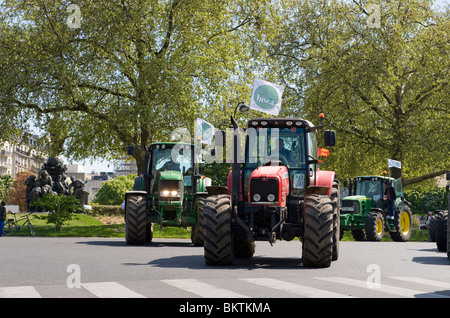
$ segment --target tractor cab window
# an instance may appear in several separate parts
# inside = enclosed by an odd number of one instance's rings
[[[248,186],[251,173],[258,167],[271,162],[280,162],[288,168],[292,194],[297,195],[299,191],[304,191],[307,185],[306,160],[305,129],[302,127],[276,128],[251,128],[247,130],[246,156],[243,171],[243,196],[246,197],[248,192]]]
[[[193,166],[192,157],[192,153],[190,148],[172,152],[173,148],[171,147],[158,147],[160,149],[154,148],[152,154],[153,164],[152,171],[156,171],[156,172],[172,170],[173,171],[179,171],[185,174],[192,170]]]
[[[175,149],[171,146],[162,145],[158,145],[152,149],[151,158],[152,165],[151,168],[151,172],[153,176],[151,186],[151,193],[157,193],[156,185],[159,178],[159,172],[170,171],[178,171],[182,173],[184,177],[185,193],[193,193],[193,185],[194,163],[193,156],[194,152],[191,145],[185,145],[179,148]]]
[[[356,181],[356,185],[355,194],[357,195],[361,195],[372,198],[374,202],[379,202],[382,198],[383,191],[382,187],[382,183],[378,178],[366,179],[357,178]]]
[[[246,165],[249,167],[256,168],[261,165],[276,161],[280,161],[289,168],[293,168],[300,167],[305,164],[305,143],[304,128],[291,127],[293,128],[261,128],[253,129],[253,133],[248,131],[248,139],[246,153]]]

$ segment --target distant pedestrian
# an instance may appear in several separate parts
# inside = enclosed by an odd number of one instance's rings
[[[5,208],[6,203],[3,201],[2,200],[0,207],[0,237],[3,236],[4,227],[7,215],[6,206]]]

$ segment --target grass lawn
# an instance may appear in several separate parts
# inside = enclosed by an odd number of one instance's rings
[[[125,238],[124,227],[124,223],[116,224],[107,221],[102,222],[98,219],[89,215],[81,214],[74,214],[74,218],[61,228],[61,232],[55,232],[54,225],[46,223],[46,215],[33,214],[30,219],[34,227],[36,236],[57,237],[110,237]],[[154,224],[153,238],[181,238],[190,239],[191,233],[183,228],[173,227],[167,227],[160,231],[158,224]],[[428,241],[428,232],[425,230],[413,230],[411,237],[409,241]],[[30,236],[29,230],[25,227],[18,233],[10,234],[16,236]],[[354,241],[350,231],[345,231],[342,241]],[[392,241],[389,234],[386,234],[382,241]],[[117,218],[121,222],[121,218]]]
[[[96,218],[89,215],[81,214],[74,214],[74,218],[61,227],[60,232],[56,232],[53,224],[47,224],[46,215],[32,214],[30,220],[35,230],[35,236],[56,237],[110,237],[125,238],[124,223],[116,224],[105,224]],[[190,232],[189,232],[183,228],[173,227],[167,227],[160,231],[159,230],[159,225],[155,224],[153,236],[155,238],[190,238]],[[29,236],[30,234],[27,228],[23,227],[19,233],[14,233],[9,236]]]

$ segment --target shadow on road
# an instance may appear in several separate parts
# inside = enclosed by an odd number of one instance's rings
[[[124,239],[120,240],[110,240],[104,239],[106,240],[92,241],[93,240],[88,241],[84,241],[76,242],[76,244],[82,244],[96,246],[124,247],[129,247],[127,248],[136,247],[147,248],[168,247],[194,247],[194,245],[188,241],[180,241],[182,240],[176,241],[177,240],[171,241],[166,241],[145,243],[144,245],[128,245]]]
[[[235,269],[245,269],[250,270],[267,268],[268,269],[285,269],[302,268],[307,269],[302,266],[300,258],[281,258],[259,257],[240,259],[235,259],[233,263],[229,265],[219,266],[213,266],[205,264],[204,255],[185,255],[183,256],[177,256],[157,259],[145,264],[133,263],[125,263],[122,265],[131,266],[149,266],[165,268],[180,268],[199,269],[203,270],[207,269],[212,270],[219,269],[221,270],[225,268],[232,270]]]

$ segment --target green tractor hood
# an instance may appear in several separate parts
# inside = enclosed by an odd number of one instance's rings
[[[160,173],[160,180],[167,180],[182,181],[183,179],[183,175],[181,172],[177,171],[163,171],[161,172]]]

